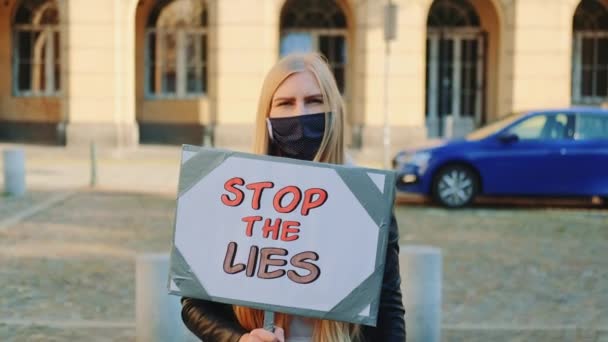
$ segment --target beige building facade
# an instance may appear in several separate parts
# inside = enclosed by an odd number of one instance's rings
[[[381,150],[385,108],[388,108],[392,144],[396,149],[426,137],[459,136],[487,122],[510,113],[532,109],[576,105],[598,105],[608,98],[608,0],[392,0],[396,4],[397,30],[388,55],[383,37],[384,0],[1,0],[0,5],[0,140],[80,145],[93,141],[110,147],[126,147],[144,143],[193,143],[247,150],[251,141],[258,96],[265,73],[284,54],[294,51],[321,51],[328,59],[347,104],[348,144],[369,152]]]

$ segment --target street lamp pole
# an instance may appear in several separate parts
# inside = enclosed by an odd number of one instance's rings
[[[389,84],[390,62],[390,42],[396,38],[397,14],[397,6],[390,0],[388,0],[385,6],[384,17],[384,29],[385,51],[384,62],[384,96],[383,100],[384,118],[383,141],[384,153],[383,167],[386,169],[390,168],[391,150],[390,124],[389,109]]]

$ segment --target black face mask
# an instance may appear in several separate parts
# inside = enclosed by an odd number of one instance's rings
[[[270,155],[286,157],[303,160],[313,160],[322,142],[325,130],[325,113],[312,114],[281,118],[268,118],[267,120],[270,137],[270,147],[269,151]]]

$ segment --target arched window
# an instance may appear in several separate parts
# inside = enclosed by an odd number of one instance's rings
[[[576,104],[600,104],[608,99],[608,9],[597,0],[583,0],[578,6],[573,19],[573,45],[572,102]]]
[[[56,0],[26,0],[21,2],[16,11],[13,23],[14,42],[13,47],[13,85],[14,93],[19,96],[50,96],[57,95],[60,89],[60,49],[59,16]]]
[[[200,0],[159,0],[148,16],[146,35],[146,96],[153,97],[186,98],[199,96],[207,92],[207,13],[204,1]]]
[[[440,28],[469,27],[476,27],[480,26],[480,19],[472,5],[466,0],[435,0],[429,12],[427,23],[427,27]]]
[[[445,119],[448,115],[457,126],[467,127],[467,130],[483,123],[484,119],[483,106],[483,98],[485,51],[485,35],[480,23],[480,19],[476,10],[468,0],[435,0],[430,8],[427,20],[426,77],[426,108],[427,124],[430,136],[444,136],[448,130],[444,127]]]
[[[294,52],[307,52],[316,51],[321,53],[327,58],[340,90],[343,94],[345,87],[345,73],[347,58],[347,23],[345,14],[335,0],[310,0],[306,1],[296,0],[287,0],[282,10],[280,23],[281,33],[281,45],[280,52],[281,56]]]

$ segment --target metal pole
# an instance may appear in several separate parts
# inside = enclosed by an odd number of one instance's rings
[[[97,183],[97,158],[96,147],[95,142],[91,142],[90,147],[90,161],[91,165],[90,176],[90,185],[91,187],[95,187]]]
[[[10,196],[20,196],[24,195],[26,191],[25,172],[25,152],[21,149],[12,149],[10,150],[5,150],[3,154],[4,176],[4,181],[5,193]]]
[[[275,315],[273,311],[265,310],[264,313],[264,321],[263,326],[265,330],[272,332],[274,332],[275,328],[274,323],[274,317]]]
[[[389,84],[390,62],[390,42],[396,38],[396,31],[397,21],[396,23],[397,6],[390,0],[388,0],[385,7],[384,20],[385,59],[384,68],[384,96],[383,100],[384,117],[383,140],[383,146],[384,154],[383,167],[386,169],[390,168],[391,154],[390,119],[389,114]]]
[[[439,342],[441,338],[442,266],[441,249],[425,246],[400,246],[400,272],[403,279],[401,287],[404,299],[408,340],[419,342]]]
[[[390,151],[391,141],[390,137],[389,98],[388,94],[389,84],[389,77],[390,64],[389,60],[390,52],[390,42],[386,40],[385,47],[384,80],[384,105],[383,103],[384,111],[384,123],[383,136],[384,158],[383,166],[386,170],[390,167]]]

